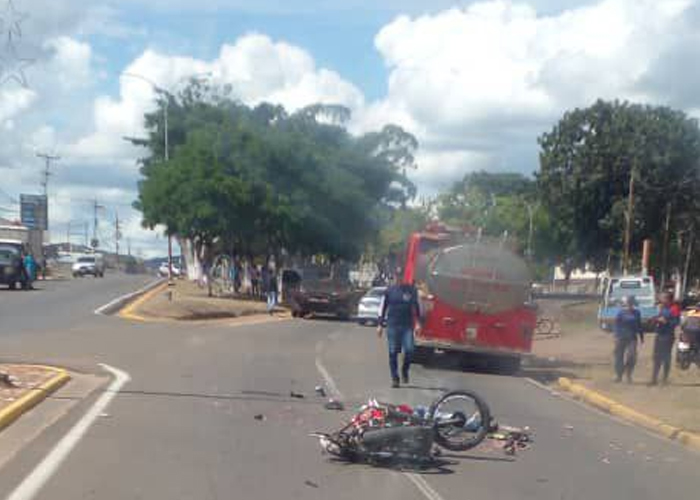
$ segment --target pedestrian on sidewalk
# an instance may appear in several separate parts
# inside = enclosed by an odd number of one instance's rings
[[[680,312],[678,307],[673,304],[673,299],[671,293],[667,292],[663,292],[660,297],[659,313],[654,320],[656,335],[653,352],[653,361],[652,378],[649,385],[657,385],[660,371],[663,367],[662,382],[664,385],[668,382],[668,378],[671,364],[672,350],[675,338],[675,330],[680,321]]]
[[[628,383],[632,383],[632,377],[637,358],[637,337],[642,344],[643,342],[643,331],[640,312],[635,306],[635,298],[632,296],[627,296],[623,298],[623,306],[616,316],[614,333],[615,337],[614,360],[616,377],[615,382],[621,382],[624,374]]]
[[[277,278],[276,273],[273,267],[263,269],[263,284],[267,302],[267,310],[268,314],[272,315],[277,304],[277,293],[278,295]]]
[[[400,271],[397,270],[392,285],[387,288],[383,298],[377,334],[381,339],[385,326],[387,330],[387,335],[390,370],[393,388],[398,388],[401,382],[405,384],[409,384],[409,372],[414,349],[414,333],[419,333],[421,317],[417,290],[413,284],[401,284],[400,279]],[[401,380],[399,379],[398,364],[398,356],[403,350],[403,361],[401,371]]]

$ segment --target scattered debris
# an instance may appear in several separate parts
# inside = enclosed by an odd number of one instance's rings
[[[111,416],[112,415],[108,413],[104,413],[104,412],[99,414],[99,417],[104,418],[110,418]]]
[[[264,421],[266,419],[265,415],[261,414],[258,414],[254,415],[254,417],[255,420]]]
[[[538,483],[547,483],[550,481],[546,478],[537,478],[536,481]]]
[[[614,450],[621,450],[621,446],[613,442],[610,442],[609,445],[610,448]]]
[[[652,461],[653,459],[653,457],[648,455],[646,456],[645,457],[645,461]]]
[[[310,487],[317,488],[319,487],[318,484],[315,483],[309,480],[307,480],[303,483],[306,485]]]
[[[6,372],[0,372],[0,383],[1,383],[11,388],[18,388],[22,386],[18,378]]]
[[[572,431],[574,430],[574,428],[573,426],[569,424],[565,424],[563,427],[565,430]]]
[[[610,464],[611,463],[608,457],[604,457],[601,461],[606,464]]]
[[[303,399],[306,397],[303,394],[294,392],[295,391],[290,391],[290,397],[294,398]]]
[[[346,408],[344,408],[344,404],[340,401],[333,399],[329,399],[329,401],[324,405],[325,409],[330,410],[342,411]]]
[[[324,388],[324,387],[319,385],[315,387],[315,392],[317,396],[322,397],[326,397],[326,392]]]

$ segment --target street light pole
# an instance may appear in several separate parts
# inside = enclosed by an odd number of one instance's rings
[[[530,203],[526,203],[526,207],[528,211],[529,221],[529,225],[527,245],[527,253],[528,259],[532,259],[532,249],[533,227],[533,208]]]

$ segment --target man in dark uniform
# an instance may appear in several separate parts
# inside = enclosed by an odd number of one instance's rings
[[[652,378],[649,385],[657,385],[659,374],[663,367],[662,379],[662,383],[666,385],[669,376],[673,346],[675,337],[675,329],[680,321],[680,315],[676,308],[673,307],[673,297],[669,292],[663,292],[660,298],[659,313],[655,320],[656,328],[656,335],[653,352],[653,363]]]
[[[409,383],[409,371],[414,348],[414,331],[419,331],[420,311],[417,289],[411,284],[401,284],[400,279],[400,270],[397,271],[393,284],[387,288],[383,299],[377,335],[381,338],[385,326],[387,330],[387,336],[389,356],[389,362],[393,388],[398,388],[400,382],[398,370],[398,355],[403,350],[403,360],[401,374],[403,384]]]
[[[632,383],[632,375],[636,364],[637,356],[637,338],[643,344],[643,331],[640,312],[635,306],[635,300],[633,296],[628,296],[623,298],[623,306],[618,313],[616,317],[614,333],[615,338],[614,359],[616,378],[616,382],[621,382],[624,373],[628,383]]]

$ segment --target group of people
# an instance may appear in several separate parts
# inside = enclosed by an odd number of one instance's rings
[[[267,302],[267,309],[268,313],[272,314],[278,302],[278,277],[276,268],[273,264],[261,265],[243,264],[237,259],[230,268],[229,272],[234,294],[244,293],[257,299],[265,299]],[[246,275],[249,283],[249,288],[244,287]]]
[[[614,331],[615,338],[614,359],[616,381],[621,382],[624,376],[627,382],[631,383],[633,374],[637,359],[637,345],[644,342],[644,326],[634,296],[628,296],[623,299],[623,308],[617,313]],[[669,376],[676,328],[680,323],[681,315],[681,309],[679,305],[674,303],[672,294],[665,292],[661,294],[657,317],[653,319],[654,328],[656,335],[654,340],[652,376],[649,385],[657,385],[661,374],[661,383],[666,385]]]

